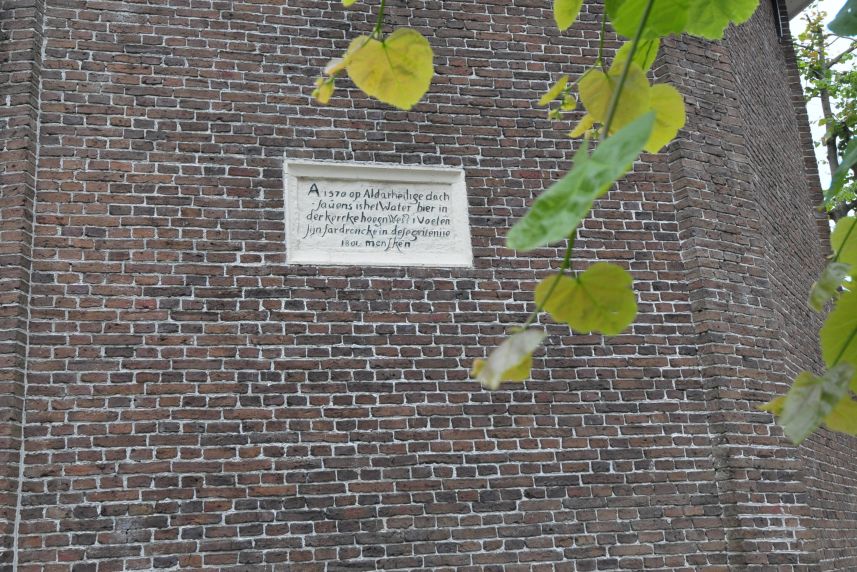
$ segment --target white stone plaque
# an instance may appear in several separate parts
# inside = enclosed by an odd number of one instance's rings
[[[286,159],[284,163],[287,262],[293,264],[456,267],[473,266],[465,178],[462,169],[400,166],[359,163],[294,161]]]

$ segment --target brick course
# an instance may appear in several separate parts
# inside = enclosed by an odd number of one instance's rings
[[[558,264],[561,248],[517,255],[504,247],[504,235],[537,193],[568,168],[573,144],[564,135],[580,114],[557,126],[534,103],[559,73],[578,74],[595,59],[600,5],[587,2],[580,22],[564,35],[555,31],[549,2],[396,2],[388,9],[387,26],[414,25],[433,42],[437,75],[425,100],[408,113],[365,99],[344,80],[330,107],[318,107],[309,97],[315,75],[356,34],[371,29],[373,12],[360,2],[346,12],[338,2],[7,1],[0,72],[13,97],[3,114],[3,280],[3,414],[11,430],[3,445],[3,569],[66,571],[181,569],[220,570],[848,570],[857,567],[854,440],[821,432],[797,450],[755,405],[784,388],[797,370],[817,367],[816,317],[805,310],[805,293],[823,263],[823,228],[811,210],[818,196],[791,48],[777,37],[777,12],[765,1],[755,19],[716,45],[685,38],[667,41],[652,73],[684,92],[689,124],[663,154],[644,155],[632,174],[600,201],[579,231],[574,266],[607,259],[632,270],[641,314],[628,332],[607,340],[548,323],[549,341],[536,355],[533,381],[489,394],[468,379],[469,364],[502,340],[506,327],[524,321],[536,282]],[[289,266],[285,262],[282,153],[294,158],[460,166],[466,169],[475,266],[468,269]]]

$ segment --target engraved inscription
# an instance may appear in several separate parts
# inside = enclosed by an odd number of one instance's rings
[[[317,174],[310,172],[292,177],[291,185],[287,182],[290,206],[293,212],[289,213],[289,257],[291,262],[313,262],[335,264],[346,264],[463,266],[471,263],[470,242],[463,177],[425,170],[416,172],[422,176],[408,179],[409,171],[404,169],[397,173],[389,169],[373,169],[374,178],[360,176],[360,169],[352,167],[343,177],[323,176],[336,166],[326,164],[316,170],[327,169]]]
[[[308,190],[309,208],[305,218],[305,230],[301,239],[315,238],[316,244],[329,243],[348,248],[370,247],[385,250],[396,249],[400,251],[413,248],[426,239],[449,239],[452,234],[452,222],[449,215],[450,192],[436,192],[414,184],[401,189],[373,186],[358,190],[347,190],[335,181],[311,182]]]

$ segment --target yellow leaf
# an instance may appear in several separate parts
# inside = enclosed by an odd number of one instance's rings
[[[571,130],[568,137],[576,138],[581,136],[593,126],[595,122],[594,117],[590,114],[586,114],[572,131]]]
[[[573,111],[577,106],[577,100],[573,96],[569,94],[564,94],[562,102],[560,108],[563,111]]]
[[[318,78],[315,83],[316,87],[311,94],[319,103],[326,104],[328,103],[334,91],[334,81],[331,77],[327,79],[323,78]]]
[[[824,420],[825,424],[829,429],[853,435],[857,435],[857,402],[846,395],[834,408]]]
[[[651,105],[655,113],[655,124],[649,139],[646,144],[645,150],[651,153],[655,153],[659,151],[667,144],[676,137],[678,130],[684,127],[686,120],[684,102],[682,96],[673,86],[666,84],[656,84],[650,88]]]
[[[355,85],[365,93],[381,101],[402,109],[407,110],[419,101],[428,90],[434,73],[433,66],[433,53],[428,41],[418,32],[409,28],[401,28],[396,30],[382,42],[368,36],[360,36],[351,42],[346,59],[347,72]]]
[[[636,297],[632,289],[632,277],[627,271],[613,264],[598,262],[575,277],[551,275],[541,281],[535,290],[535,299],[556,321],[568,323],[574,330],[581,332],[598,332],[608,335],[617,335],[627,328],[636,316],[637,310]]]
[[[781,415],[786,400],[786,396],[780,396],[768,402],[758,406],[757,407],[758,410],[765,411],[777,416]]]
[[[532,354],[528,354],[516,365],[506,370],[504,377],[504,381],[517,382],[522,382],[527,380],[530,376],[533,361]]]
[[[539,330],[526,330],[512,335],[493,351],[487,360],[478,359],[473,362],[472,374],[488,389],[497,389],[503,381],[524,381],[529,377],[532,364],[532,353],[538,348],[546,334]]]
[[[349,7],[355,3],[357,1],[355,0],[342,0],[342,3],[344,7]]]
[[[565,88],[568,82],[568,76],[564,75],[541,97],[538,103],[539,106],[543,106],[547,105],[561,94]]]
[[[610,134],[615,132],[650,110],[650,87],[645,74],[639,66],[632,63],[625,83],[621,92],[611,127]],[[581,100],[596,122],[605,123],[609,110],[611,100],[621,75],[621,69],[615,66],[607,74],[597,69],[591,69],[585,73],[579,82],[579,94]]]
[[[324,74],[329,76],[333,76],[339,73],[345,69],[347,64],[346,58],[334,58],[325,66],[324,70]]]

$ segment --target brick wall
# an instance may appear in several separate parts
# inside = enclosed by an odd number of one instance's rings
[[[762,52],[771,56],[767,60],[757,57],[742,57],[736,67],[742,80],[741,92],[745,97],[742,107],[748,129],[753,170],[757,175],[754,186],[764,206],[761,218],[766,239],[765,248],[772,261],[772,290],[785,357],[784,362],[788,376],[792,380],[803,368],[821,372],[823,365],[816,351],[820,317],[808,309],[805,300],[812,283],[825,264],[822,256],[828,252],[829,230],[827,219],[814,208],[822,202],[814,155],[803,101],[793,96],[800,93],[795,71],[793,51],[789,47],[777,51],[774,36],[766,32],[763,20],[755,20],[752,26],[736,30],[735,45],[749,46],[751,41],[765,40],[766,45]],[[857,476],[853,459],[855,439],[824,431],[814,434],[800,451],[803,480],[807,487],[806,498],[810,511],[803,520],[816,539],[810,550],[816,552],[822,570],[857,570],[857,502],[853,494],[857,487]],[[813,222],[820,223],[822,239],[821,251],[807,230]],[[797,124],[779,110],[787,109],[789,100],[796,102]],[[798,184],[805,172],[810,175],[807,187]],[[791,78],[772,72],[784,68],[789,69]],[[764,135],[773,131],[779,134],[763,144]]]
[[[458,3],[449,0],[391,5],[387,25],[413,25],[432,39],[437,75],[427,99],[410,112],[395,111],[343,88],[328,108],[309,100],[315,74],[374,19],[360,2],[346,13],[337,2],[47,2],[31,27],[46,38],[36,100],[30,107],[30,138],[39,117],[38,194],[19,217],[35,216],[32,254],[12,261],[33,286],[15,300],[14,382],[5,393],[20,392],[28,332],[25,441],[16,551],[18,570],[347,570],[846,569],[853,564],[855,513],[840,502],[855,476],[844,459],[851,441],[822,434],[799,453],[754,405],[784,385],[794,369],[815,364],[802,304],[821,252],[799,133],[807,126],[794,113],[795,85],[768,6],[723,45],[669,40],[655,67],[655,77],[676,84],[688,100],[689,126],[663,155],[645,155],[628,178],[601,200],[578,234],[575,267],[607,259],[632,270],[641,313],[631,330],[607,341],[548,324],[549,344],[537,354],[532,382],[489,394],[468,379],[468,367],[528,313],[535,283],[558,264],[558,248],[518,256],[503,247],[505,232],[539,191],[568,168],[570,124],[551,125],[534,103],[559,72],[578,74],[595,59],[600,5],[586,5],[581,22],[566,34],[555,32],[549,2]],[[459,166],[466,170],[475,265],[472,269],[323,267],[285,265],[282,153],[290,157]],[[774,88],[744,88],[760,65]],[[821,461],[843,458],[832,478]],[[779,239],[801,244],[796,259]],[[833,519],[828,506],[838,501],[844,509]]]
[[[0,4],[0,144],[0,567],[11,565],[16,510],[18,497],[27,329],[28,303],[32,241],[32,217],[35,185],[36,139],[41,36],[39,7],[34,0],[3,0]]]

